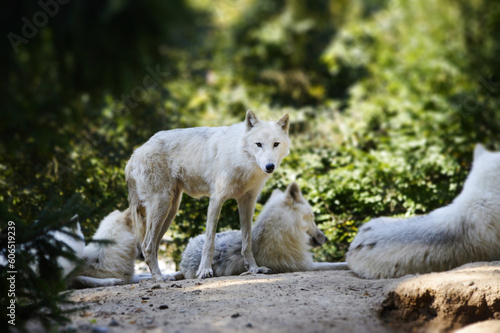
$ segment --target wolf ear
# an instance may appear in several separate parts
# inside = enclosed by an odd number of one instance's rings
[[[293,205],[293,203],[302,201],[302,194],[299,187],[296,182],[292,182],[288,187],[286,191],[286,198],[287,202],[291,205]]]
[[[257,117],[253,111],[249,110],[248,110],[246,114],[246,117],[245,122],[247,130],[249,130],[255,126],[260,120]]]
[[[487,151],[483,145],[481,144],[476,144],[474,151],[474,155],[473,158],[474,160],[478,158]]]
[[[287,135],[288,135],[289,123],[289,116],[290,115],[286,114],[277,122],[280,127],[284,130]]]

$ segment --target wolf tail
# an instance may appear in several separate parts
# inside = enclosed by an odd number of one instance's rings
[[[145,218],[146,212],[144,207],[141,203],[141,201],[138,196],[137,191],[135,179],[127,175],[128,193],[128,199],[129,203],[130,215],[132,222],[132,226],[134,230],[135,237],[138,243],[141,244],[145,236],[146,229],[145,227],[146,223]]]

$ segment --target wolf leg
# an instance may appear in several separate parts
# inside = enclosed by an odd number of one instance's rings
[[[224,201],[218,198],[211,197],[208,209],[207,225],[206,230],[206,238],[205,243],[203,247],[201,260],[196,276],[199,278],[206,278],[213,277],[212,262],[215,249],[215,238],[217,226],[218,221],[222,205]]]
[[[135,274],[132,278],[130,282],[131,284],[135,284],[138,283],[143,280],[151,279],[152,277],[152,275],[147,273],[143,274]],[[179,278],[176,279],[178,273],[183,274],[180,272],[175,272],[177,273],[167,274],[163,274],[163,280],[168,281],[173,281],[183,279],[183,276],[182,279],[179,275]]]
[[[145,236],[141,246],[145,261],[149,268],[153,279],[160,281],[164,280],[158,264],[158,252],[161,239],[171,223],[176,211],[172,197],[176,195],[173,192],[166,197],[161,195],[155,195],[153,199],[149,201],[146,207],[147,212],[146,213],[147,224]],[[172,215],[171,210],[175,211]],[[167,217],[172,219],[168,221]]]
[[[316,271],[336,270],[349,270],[348,264],[344,262],[336,263],[320,262],[317,262],[313,263],[313,270]]]
[[[252,248],[252,221],[254,213],[255,208],[255,204],[257,196],[249,193],[243,197],[237,200],[240,220],[240,225],[242,236],[242,254],[244,258],[245,266],[248,270],[248,272],[253,274],[260,273],[266,274],[271,273],[271,269],[264,267],[259,267],[256,262],[253,255]]]
[[[178,189],[174,189],[172,193],[172,198],[171,207],[164,223],[159,233],[156,234],[155,244],[158,244],[158,248],[161,243],[161,241],[167,230],[168,230],[176,215],[180,205],[182,197],[182,191]],[[162,276],[162,280],[167,281],[169,280],[172,281],[176,280],[172,276],[163,274]],[[158,253],[158,250],[155,251]]]
[[[181,271],[177,271],[177,272],[169,274],[170,277],[174,279],[172,280],[181,280],[185,279],[184,275]]]
[[[108,286],[112,286],[124,284],[124,282],[122,279],[112,278],[97,278],[85,276],[76,276],[71,283],[71,287],[76,288],[90,288]]]

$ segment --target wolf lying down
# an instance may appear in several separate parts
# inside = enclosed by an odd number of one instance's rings
[[[427,215],[404,219],[383,217],[374,219],[362,226],[351,244],[346,257],[350,269],[360,276],[366,278],[392,278],[410,274],[425,273],[448,270],[471,262],[500,260],[500,152],[489,152],[479,143],[475,148],[472,169],[465,182],[461,193],[450,205],[435,210]]]
[[[73,233],[77,238],[71,237],[59,231],[55,233],[54,237],[59,240],[67,244],[75,253],[80,258],[84,261],[83,267],[79,267],[74,263],[62,258],[58,261],[63,270],[64,277],[65,275],[69,287],[78,288],[108,286],[130,283],[139,281],[139,277],[134,276],[134,262],[138,255],[138,247],[131,224],[130,213],[128,209],[123,212],[116,210],[103,219],[93,237],[94,240],[99,240],[110,241],[112,244],[102,244],[95,242],[85,245],[85,241],[78,222],[73,229],[63,228],[67,232]]]

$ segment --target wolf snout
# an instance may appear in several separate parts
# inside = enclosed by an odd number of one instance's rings
[[[328,238],[322,233],[316,233],[315,235],[310,238],[310,246],[315,247],[319,247],[321,246],[328,241]]]
[[[270,164],[266,164],[265,169],[266,172],[268,173],[272,173],[274,171],[275,167],[276,166],[272,163],[268,163]]]

